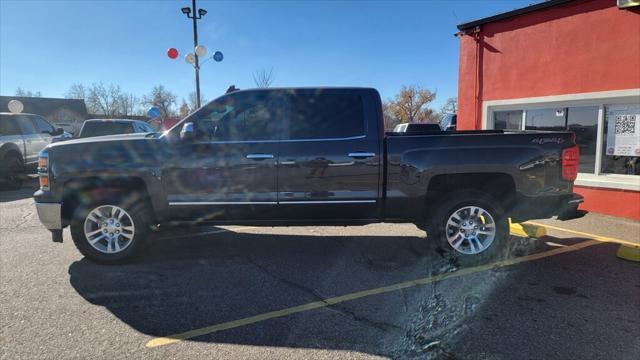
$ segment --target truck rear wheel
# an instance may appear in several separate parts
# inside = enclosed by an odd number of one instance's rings
[[[142,246],[149,233],[151,222],[148,215],[150,212],[145,201],[136,201],[106,200],[94,202],[90,205],[80,205],[74,213],[71,223],[71,232],[73,240],[78,250],[86,257],[97,262],[109,264],[121,262],[132,257]]]
[[[476,265],[500,259],[507,251],[506,243],[509,235],[508,219],[499,203],[488,194],[477,191],[464,191],[448,198],[438,207],[427,230],[428,238],[434,238],[446,256],[455,260],[462,265]]]

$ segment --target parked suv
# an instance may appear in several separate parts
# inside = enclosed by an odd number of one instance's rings
[[[80,138],[111,135],[135,133],[145,133],[156,132],[156,130],[148,124],[142,121],[126,119],[89,119],[84,122],[78,136]]]
[[[22,185],[25,170],[33,170],[37,167],[38,153],[50,143],[63,139],[66,135],[63,129],[55,127],[42,117],[34,114],[20,113],[0,113],[0,184],[3,188],[16,189]]]

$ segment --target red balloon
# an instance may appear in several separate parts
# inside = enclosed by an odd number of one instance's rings
[[[178,51],[174,48],[169,48],[167,52],[168,57],[171,59],[176,59],[178,56]]]

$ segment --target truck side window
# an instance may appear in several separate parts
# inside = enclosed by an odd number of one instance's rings
[[[18,122],[21,129],[23,135],[40,133],[40,132],[32,121],[30,117],[26,116],[22,116],[18,117]]]
[[[365,135],[365,123],[362,97],[357,94],[342,94],[304,93],[291,94],[291,112],[288,133],[289,139],[320,139],[345,138]]]
[[[203,141],[249,141],[274,140],[278,138],[278,128],[282,117],[283,107],[277,92],[265,91],[258,91],[254,92],[241,92],[228,95],[209,104],[200,110],[195,119],[196,139]]]
[[[140,123],[142,124],[139,124],[142,132],[155,132],[155,131],[149,124],[145,123]]]
[[[20,130],[17,125],[16,123],[16,119],[12,116],[4,115],[0,115],[0,135],[20,135]]]
[[[55,130],[54,127],[41,117],[34,117],[33,120],[39,130],[40,133],[45,132],[49,133]]]

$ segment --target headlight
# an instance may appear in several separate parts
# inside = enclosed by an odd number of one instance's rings
[[[38,162],[38,175],[39,179],[40,189],[44,191],[48,191],[50,187],[49,186],[49,155],[47,151],[44,150],[39,153]]]

